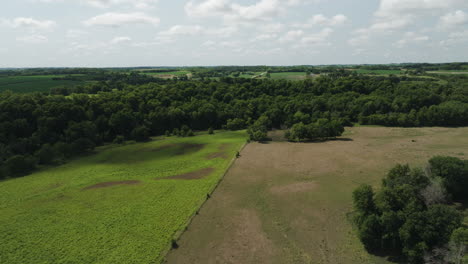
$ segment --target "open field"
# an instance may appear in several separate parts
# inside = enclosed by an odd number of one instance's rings
[[[4,77],[0,77],[0,92],[9,90],[16,93],[41,92],[48,92],[51,88],[67,86],[67,87],[85,84],[85,81],[67,80],[53,80],[54,77],[66,77],[63,75],[41,75],[39,76],[20,76]]]
[[[306,79],[306,72],[281,72],[277,73],[271,73],[271,79],[278,79],[295,80],[302,80]]]
[[[160,263],[171,244],[171,240],[177,237],[219,181],[237,151],[245,142],[245,131],[237,132],[220,132],[213,135],[200,135],[188,138],[159,138],[147,143],[130,144],[122,146],[110,145],[99,148],[95,154],[80,158],[58,167],[46,169],[25,177],[0,182],[0,263]]]
[[[367,183],[379,188],[381,180],[389,169],[398,163],[408,163],[414,166],[423,166],[428,159],[435,155],[449,155],[463,158],[468,155],[468,128],[400,128],[366,127],[348,128],[340,140],[318,143],[305,143],[271,142],[267,144],[251,143],[245,148],[214,193],[211,199],[207,201],[179,241],[179,248],[171,251],[166,258],[169,263],[388,263],[386,259],[370,255],[365,251],[349,221],[349,217],[352,210],[352,191],[360,184]],[[278,132],[272,138],[279,139]]]

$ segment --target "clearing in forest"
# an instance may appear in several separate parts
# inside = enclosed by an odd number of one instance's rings
[[[468,128],[407,128],[356,127],[347,129],[342,138],[334,141],[314,143],[304,143],[272,142],[265,144],[253,143],[246,146],[210,199],[204,205],[178,242],[179,248],[171,250],[167,257],[168,263],[322,263],[388,263],[386,259],[367,254],[349,220],[352,209],[352,192],[359,184],[368,183],[378,188],[382,179],[390,168],[399,163],[408,163],[413,166],[423,166],[428,159],[436,155],[448,155],[463,158],[468,154]],[[277,132],[274,138],[278,138]]]
[[[0,182],[0,263],[160,263],[170,247],[172,239],[178,236],[187,226],[188,222],[215,187],[247,137],[244,131],[237,132],[220,132],[213,135],[206,134],[187,138],[155,138],[152,142],[105,146],[97,149],[97,153],[77,159],[58,167],[45,169],[24,177]],[[221,151],[225,154],[209,159],[206,157]]]

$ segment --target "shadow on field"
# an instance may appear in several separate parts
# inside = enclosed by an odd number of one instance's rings
[[[103,156],[96,160],[99,163],[124,164],[146,162],[146,161],[158,159],[164,159],[170,157],[182,156],[185,155],[195,153],[203,149],[207,145],[205,144],[177,143],[179,144],[168,144],[160,146],[142,146],[141,148],[129,150],[124,148],[121,149],[117,148],[107,153]]]
[[[379,250],[367,250],[368,253],[375,256],[383,258],[390,262],[398,264],[404,264],[408,262],[402,257],[402,253],[400,251],[396,250],[385,250],[381,249]]]
[[[289,141],[286,139],[278,140],[270,139],[265,140],[257,142],[261,144],[269,144],[272,142],[280,142],[299,143],[311,144],[324,143],[333,141],[337,141],[348,142],[355,141],[351,138],[336,138],[320,140],[312,140],[297,142]]]

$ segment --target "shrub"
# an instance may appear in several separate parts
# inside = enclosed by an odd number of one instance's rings
[[[125,140],[124,136],[120,135],[117,135],[113,141],[114,144],[123,144]]]
[[[29,173],[36,168],[36,161],[32,156],[15,155],[6,160],[4,165],[6,170],[7,175],[14,177],[17,177],[25,175]]]
[[[246,127],[246,123],[245,120],[238,118],[234,118],[236,119],[230,119],[227,121],[226,128],[229,130],[240,130],[245,128]]]
[[[141,127],[134,128],[131,133],[132,138],[138,142],[142,142],[147,141],[150,139],[150,131],[148,128],[144,126],[139,126]]]

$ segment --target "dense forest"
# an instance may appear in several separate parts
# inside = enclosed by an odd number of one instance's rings
[[[165,80],[134,72],[96,71],[82,69],[83,73],[88,73],[96,82],[75,87],[54,88],[48,93],[17,94],[6,92],[0,94],[0,178],[25,175],[38,165],[57,164],[107,142],[121,142],[125,140],[147,140],[150,136],[176,134],[185,136],[193,134],[192,130],[225,129],[235,130],[247,128],[252,140],[265,140],[268,129],[277,128],[290,128],[288,136],[291,141],[324,139],[341,135],[344,126],[350,126],[356,123],[371,125],[400,126],[464,126],[468,124],[468,79],[463,76],[451,76],[436,78],[413,76],[374,76],[362,75],[339,69],[322,74],[316,78],[299,81],[236,78]],[[70,69],[54,69],[47,73],[77,74]],[[30,70],[40,74],[47,70]],[[12,74],[16,71],[5,71]]]
[[[405,262],[414,263],[462,263],[468,240],[468,229],[462,226],[463,214],[453,205],[453,201],[468,201],[468,161],[464,161],[457,158],[437,156],[431,159],[427,168],[423,170],[418,168],[412,169],[407,165],[398,165],[389,171],[388,175],[383,180],[381,188],[376,194],[371,186],[363,185],[356,189],[353,194],[356,213],[354,219],[359,231],[359,237],[369,251],[405,256]]]

